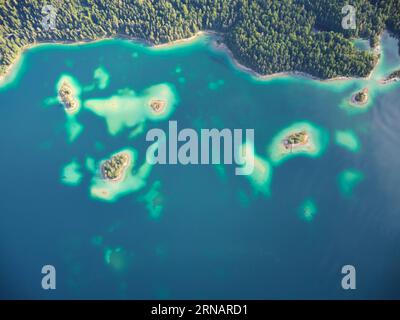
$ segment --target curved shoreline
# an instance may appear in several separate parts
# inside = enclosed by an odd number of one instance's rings
[[[74,115],[75,114],[79,111],[81,107],[81,103],[79,99],[77,98],[78,94],[71,80],[64,77],[64,80],[62,77],[59,81],[57,91],[57,98],[60,104],[62,104],[64,107],[65,112],[70,115]],[[72,95],[71,99],[75,102],[75,106],[73,107],[67,107],[67,102],[63,101],[63,99],[60,93],[61,88],[67,86],[71,91],[71,95]]]
[[[378,63],[379,59],[370,73],[367,77],[349,77],[341,76],[333,78],[324,79],[304,72],[298,71],[285,71],[264,75],[263,75],[244,65],[239,62],[235,57],[233,53],[227,46],[224,42],[216,43],[215,38],[212,45],[215,50],[220,51],[226,53],[231,60],[233,65],[240,70],[260,80],[268,80],[281,77],[300,77],[305,79],[318,81],[323,82],[341,81],[356,80],[367,80],[371,79],[371,77]],[[214,33],[209,35],[214,35],[220,36],[218,34]]]
[[[214,31],[206,30],[202,30],[188,38],[180,39],[161,44],[155,44],[147,40],[135,37],[131,37],[119,34],[98,39],[84,39],[80,41],[72,41],[68,40],[64,41],[39,41],[23,46],[12,63],[7,67],[5,73],[0,75],[0,88],[5,83],[8,77],[12,74],[12,70],[24,53],[29,49],[43,45],[55,44],[78,45],[90,44],[107,40],[127,40],[139,43],[155,49],[169,48],[181,44],[190,43],[202,36],[209,36],[213,37],[212,44],[212,48],[218,51],[221,51],[228,55],[232,62],[232,64],[240,70],[245,72],[258,79],[263,80],[268,80],[281,77],[297,77],[324,82],[338,81],[357,80],[366,80],[370,79],[379,61],[379,58],[368,76],[363,78],[361,77],[349,77],[341,76],[333,78],[323,79],[301,71],[289,71],[273,73],[274,74],[263,75],[240,63],[235,57],[233,53],[224,42],[217,43],[216,40],[220,40],[222,34]]]

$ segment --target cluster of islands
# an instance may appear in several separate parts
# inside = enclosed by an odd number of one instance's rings
[[[140,91],[136,91],[128,87],[117,89],[108,96],[92,97],[81,100],[81,92],[87,92],[85,88],[93,86],[101,90],[107,87],[109,81],[102,81],[102,86],[91,84],[81,85],[73,76],[63,73],[60,78],[56,87],[58,100],[63,106],[67,115],[67,122],[77,121],[80,117],[76,115],[82,104],[82,110],[91,112],[105,120],[110,136],[118,135],[126,129],[129,138],[143,133],[146,121],[160,121],[169,119],[179,101],[178,86],[173,82],[160,83],[144,88]],[[315,158],[320,156],[324,151],[329,143],[329,131],[309,121],[298,121],[291,124],[284,125],[266,144],[266,152],[258,154],[251,148],[246,148],[254,161],[254,173],[247,177],[255,190],[268,194],[274,168],[290,158],[300,156]],[[146,173],[137,175],[141,170],[137,168],[133,169],[130,164],[134,163],[130,154],[122,151],[96,162],[96,169],[93,173],[92,183],[90,189],[92,197],[108,201],[114,201],[121,196],[138,190],[146,184],[146,177],[151,167],[144,165]],[[395,71],[384,77],[388,72],[379,66],[373,76],[366,79],[341,79],[349,81],[337,81],[338,86],[346,87],[354,86],[358,90],[354,92],[348,91],[343,100],[350,109],[356,112],[364,112],[373,103],[375,87],[382,87],[388,88],[392,86],[383,86],[377,85],[397,81],[400,73]],[[343,131],[336,134],[336,143],[353,152],[359,151],[359,142],[356,135]],[[99,78],[110,79],[108,72],[101,64],[100,72],[95,72]],[[207,87],[211,90],[217,90],[219,86],[214,85]],[[323,86],[328,86],[328,83],[318,82]],[[212,37],[211,44],[216,39]],[[381,62],[385,61],[384,57]]]
[[[128,37],[144,39],[149,45],[175,44],[177,40],[188,39],[205,32],[212,37],[211,43],[219,43],[232,59],[235,65],[262,79],[284,75],[307,76],[307,78],[325,80],[329,79],[359,81],[356,92],[346,94],[343,101],[353,112],[364,112],[374,101],[374,88],[371,81],[387,84],[400,80],[400,70],[394,71],[385,77],[388,72],[381,73],[376,77],[372,78],[373,71],[381,59],[382,52],[374,49],[379,48],[379,39],[385,27],[394,32],[389,16],[368,1],[363,1],[371,14],[377,10],[382,23],[377,27],[369,24],[367,15],[361,29],[349,34],[338,31],[327,33],[318,27],[325,12],[320,12],[320,8],[307,1],[307,5],[297,5],[305,2],[300,0],[291,3],[272,1],[268,10],[257,4],[249,8],[247,4],[241,4],[241,10],[248,15],[232,18],[237,27],[233,28],[227,24],[224,28],[217,27],[220,23],[211,19],[209,25],[186,29],[191,31],[168,36],[162,35],[158,32],[134,34],[127,28]],[[102,90],[108,86],[110,76],[104,66],[99,66],[94,75],[97,82],[82,87],[71,75],[63,74],[57,84],[57,100],[64,108],[67,117],[65,128],[71,131],[70,143],[84,130],[77,115],[81,108],[89,111],[105,120],[109,134],[113,136],[127,130],[130,138],[143,133],[146,121],[160,121],[168,119],[179,100],[174,84],[165,82],[154,85],[137,92],[129,88],[121,88],[109,96],[85,99],[81,98],[81,93],[86,91],[86,87]],[[294,156],[318,157],[325,149],[329,140],[327,131],[308,121],[298,122],[287,125],[275,134],[266,146],[266,153],[258,155],[252,150],[255,166],[255,172],[249,179],[261,189],[266,189],[271,177],[273,167]],[[122,151],[97,162],[91,189],[92,195],[106,199],[114,199],[121,194],[136,190],[142,186],[150,169],[145,163],[142,170],[135,168],[133,173],[131,164],[135,162],[130,153]],[[287,31],[273,33],[265,31],[266,38],[260,39],[256,34],[246,31],[257,19],[259,12],[270,18],[277,13],[282,19],[278,22],[293,28],[298,37],[287,37]],[[337,134],[338,142],[342,141],[351,150],[358,150],[358,141],[350,134],[341,132]],[[96,35],[92,34],[82,38],[88,41],[125,36],[109,30],[108,34]],[[370,49],[363,51],[356,48],[350,40],[359,38],[370,39]],[[232,4],[223,1],[227,5],[218,11],[217,20],[224,16],[230,17],[237,8]],[[199,11],[197,7],[187,4],[186,9],[174,8],[180,15],[196,16]],[[209,90],[217,90],[223,79],[209,85]],[[281,44],[282,52],[275,56],[274,43]],[[61,43],[65,38],[61,29],[54,32],[53,36],[59,33]],[[339,1],[333,1],[331,9],[340,8]],[[156,13],[160,12],[163,6],[154,4]],[[281,66],[280,61],[281,54],[287,63]],[[75,173],[77,166],[70,166],[70,171]],[[250,21],[243,16],[253,17],[255,21]],[[281,34],[287,41],[281,43]],[[253,42],[258,46],[248,46]],[[7,66],[12,62],[8,58]],[[223,16],[221,10],[227,12]],[[96,11],[98,8],[87,9]],[[46,36],[40,38],[46,41]],[[79,42],[72,38],[72,42]],[[258,54],[260,49],[263,54]]]
[[[113,155],[108,159],[102,162],[100,166],[101,177],[105,180],[113,182],[118,182],[123,180],[126,176],[127,168],[129,168],[132,162],[132,158],[130,153],[122,151]],[[154,114],[159,115],[164,112],[167,105],[167,101],[162,99],[151,98],[148,105],[150,109]]]
[[[176,222],[210,221],[198,201],[206,203],[213,221],[233,221],[232,227],[243,221],[241,231],[251,230],[243,243],[225,241],[230,247],[226,251],[222,241],[216,252],[233,252],[234,259],[253,258],[249,253],[255,252],[256,263],[271,260],[270,266],[279,268],[290,262],[278,247],[270,246],[275,224],[304,236],[293,238],[295,242],[314,243],[315,229],[336,228],[330,222],[344,218],[334,213],[351,212],[349,221],[376,220],[369,208],[378,209],[383,200],[391,203],[378,183],[376,197],[369,196],[363,186],[373,185],[373,169],[382,176],[390,167],[379,170],[375,163],[364,165],[371,158],[379,164],[389,157],[382,143],[368,126],[382,103],[376,92],[399,88],[400,70],[379,72],[368,78],[379,58],[370,51],[363,53],[352,47],[348,37],[375,37],[379,35],[366,17],[373,3],[381,3],[380,7],[386,7],[385,1],[357,0],[357,4],[366,4],[357,19],[362,22],[362,30],[344,32],[332,30],[336,1],[289,0],[253,1],[230,0],[210,1],[140,1],[124,1],[122,10],[113,10],[119,1],[112,1],[103,9],[102,1],[83,1],[85,9],[83,28],[75,31],[75,20],[61,14],[57,21],[58,29],[46,36],[34,21],[26,20],[26,29],[6,40],[7,53],[4,61],[0,61],[0,75],[14,58],[13,53],[37,39],[44,41],[86,41],[124,36],[111,29],[117,27],[129,36],[147,40],[153,44],[164,41],[169,43],[207,29],[216,30],[237,64],[245,66],[256,75],[275,75],[280,72],[300,72],[321,79],[347,78],[330,84],[312,80],[276,79],[254,89],[228,69],[224,74],[225,61],[213,56],[203,69],[197,55],[189,64],[178,52],[177,57],[159,64],[160,56],[147,57],[138,49],[124,48],[123,55],[127,60],[110,58],[101,47],[94,51],[93,64],[83,65],[87,53],[54,55],[56,59],[72,54],[64,60],[53,61],[53,53],[44,55],[30,72],[25,84],[33,79],[32,72],[54,65],[58,67],[40,83],[43,87],[34,97],[31,110],[39,120],[30,123],[46,129],[45,133],[31,138],[33,161],[41,156],[55,165],[56,170],[47,170],[42,188],[36,188],[45,195],[47,188],[55,188],[55,200],[69,199],[71,206],[65,206],[67,213],[88,214],[84,221],[101,221],[100,227],[80,228],[91,233],[106,227],[110,218],[119,223],[121,228],[104,231],[104,239],[96,239],[107,266],[120,273],[114,278],[122,284],[114,287],[131,294],[130,286],[148,264],[167,270],[176,252],[173,241],[166,241],[164,257],[153,261]],[[151,165],[143,151],[144,136],[151,127],[163,127],[171,116],[197,128],[210,124],[219,127],[255,127],[257,144],[244,146],[247,159],[254,161],[254,173],[234,180],[230,173],[231,165],[218,165],[225,176],[212,176],[212,166],[193,175],[190,168],[179,166],[161,168]],[[65,239],[66,261],[78,262],[72,273],[77,279],[95,263],[78,260],[83,256],[100,257],[73,250],[87,247],[87,233],[77,236],[73,227]],[[9,31],[19,15],[29,15],[36,2],[30,8],[11,0],[0,14],[11,15],[3,23]],[[34,101],[50,95],[55,107],[39,110]],[[226,264],[216,265],[217,285],[223,269],[223,279],[230,277],[229,266],[232,259]],[[362,116],[348,117],[338,106],[342,102],[354,113],[363,113],[372,105],[373,111]],[[302,228],[301,223],[292,224],[292,215],[296,209],[304,223],[317,222],[312,228]],[[151,219],[159,219],[163,211],[165,224],[149,224],[141,217],[145,211]],[[42,138],[49,142],[49,148],[37,150],[36,145]],[[377,25],[384,26],[387,20],[382,20],[386,10],[376,15]],[[219,190],[214,200],[207,187],[211,183]],[[162,281],[153,287],[166,286],[174,295],[175,286]],[[76,291],[86,289],[92,278],[80,285],[77,281]],[[97,76],[99,85],[90,78],[91,72],[98,66]],[[238,210],[241,194],[248,203]],[[61,13],[75,4],[64,2]],[[178,65],[184,70],[179,76],[173,72]],[[67,72],[75,76],[61,76],[56,85],[54,79]],[[188,208],[188,218],[184,217],[180,208]],[[120,17],[111,21],[113,12],[120,12]],[[184,177],[178,182],[175,175],[183,172]],[[127,237],[130,229],[135,236],[134,241]],[[59,173],[61,189],[54,180]],[[155,252],[147,243],[161,247]],[[330,234],[322,234],[322,238],[331,240]],[[136,52],[139,58],[129,59]],[[177,81],[183,75],[186,82]],[[84,89],[93,85],[92,92]],[[22,40],[26,31],[28,41]],[[126,250],[120,247],[126,241]],[[179,268],[185,268],[186,259]],[[64,20],[71,24],[67,29]],[[332,4],[329,11],[323,9]],[[12,164],[19,165],[13,158]]]
[[[102,78],[109,79],[108,72],[102,65],[94,71],[93,82],[85,85],[72,75],[68,73],[62,73],[55,85],[56,97],[48,97],[45,101],[45,105],[63,106],[66,117],[65,127],[69,143],[73,143],[79,136],[84,128],[80,121],[80,114],[82,110],[86,110],[105,120],[109,134],[113,136],[118,134],[125,129],[130,131],[128,138],[132,139],[143,132],[146,121],[159,121],[169,118],[179,100],[178,94],[174,85],[166,82],[150,86],[139,92],[126,88],[120,90],[108,97],[87,99],[82,98],[82,92],[91,92],[95,89],[104,90],[108,85],[108,81],[98,81],[98,70],[101,70]],[[92,175],[90,193],[93,198],[104,201],[113,202],[125,195],[139,190],[147,185],[147,179],[153,167],[146,160],[141,166],[136,166],[137,152],[134,148],[126,148],[98,161],[89,156],[85,161],[85,167]],[[73,186],[79,185],[82,180],[81,165],[75,160],[63,166],[61,181],[65,184]],[[152,202],[154,197],[159,198],[159,192],[156,187],[152,193],[143,199],[147,204],[149,210],[154,217],[159,217],[160,205]],[[158,147],[158,143],[148,146],[148,150],[154,150]]]

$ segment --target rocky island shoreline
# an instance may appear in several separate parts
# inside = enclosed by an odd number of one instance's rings
[[[58,91],[58,96],[65,109],[68,113],[73,113],[77,111],[79,106],[78,99],[77,101],[73,86],[65,80],[63,81],[62,81],[61,85]]]
[[[369,90],[368,88],[363,88],[363,89],[353,94],[350,100],[350,102],[352,105],[359,106],[363,106],[367,104],[369,98],[368,94]]]
[[[297,131],[289,134],[283,139],[282,143],[286,150],[292,151],[294,147],[295,148],[301,146],[303,146],[307,144],[309,140],[309,134],[304,130],[300,130],[302,131]]]
[[[165,100],[159,99],[151,99],[149,103],[151,110],[154,114],[159,115],[163,113],[164,113],[167,103]]]
[[[110,181],[117,182],[123,179],[125,175],[127,169],[130,165],[132,160],[128,153],[120,152],[120,153],[113,155],[110,159],[106,160],[101,164],[100,168],[101,174],[103,179]]]

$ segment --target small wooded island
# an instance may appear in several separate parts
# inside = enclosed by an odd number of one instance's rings
[[[131,160],[129,154],[122,152],[119,153],[114,155],[108,160],[104,161],[101,165],[101,172],[103,179],[114,181],[118,181],[122,179],[124,176],[127,168],[130,164]]]
[[[78,108],[78,102],[75,96],[74,91],[72,87],[68,82],[64,81],[63,81],[59,89],[58,94],[59,97],[67,112],[73,112],[77,110]]]
[[[164,113],[167,102],[165,100],[157,99],[153,99],[151,100],[150,100],[149,104],[153,113],[158,114]]]
[[[365,88],[357,92],[353,95],[351,99],[351,103],[356,105],[359,106],[365,105],[368,101],[368,88]]]
[[[284,138],[283,143],[284,147],[291,150],[296,147],[304,145],[308,142],[309,138],[309,137],[308,133],[304,130],[296,132],[290,134]]]

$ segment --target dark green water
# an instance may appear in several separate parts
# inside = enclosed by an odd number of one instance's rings
[[[291,77],[260,81],[235,68],[225,54],[213,50],[207,36],[191,44],[155,50],[125,41],[114,40],[78,46],[46,45],[27,50],[9,83],[0,88],[0,143],[1,149],[0,248],[3,255],[0,264],[0,296],[4,298],[227,298],[302,298],[400,298],[400,191],[400,181],[398,140],[400,129],[399,84],[380,86],[377,79],[400,65],[395,41],[386,35],[383,39],[383,59],[370,80],[335,81],[327,83]],[[179,128],[253,128],[255,132],[255,152],[270,169],[265,185],[235,174],[233,165],[211,166],[155,165],[137,189],[111,203],[90,196],[93,174],[90,165],[123,148],[134,148],[138,154],[137,165],[143,165],[146,147],[145,134],[149,128],[168,128],[168,120],[177,120]],[[127,88],[141,95],[154,85],[167,84],[175,94],[176,106],[169,118],[158,121],[145,121],[142,133],[130,138],[133,127],[123,127],[117,133],[111,134],[104,118],[83,107],[70,123],[61,105],[47,103],[56,95],[56,82],[65,74],[75,77],[82,89],[82,104],[93,99],[107,99]],[[278,162],[269,151],[274,138],[283,130],[298,122],[310,125],[321,134],[321,148],[312,156],[297,155]],[[345,103],[352,93],[366,86],[370,89],[370,101],[364,111],[356,111]],[[41,288],[41,267],[47,264],[55,265],[57,272],[57,290],[47,292]],[[357,290],[341,289],[341,267],[350,264],[357,269]],[[103,87],[92,77],[99,67],[111,77]],[[78,168],[77,177],[65,175],[64,168],[73,161]],[[71,141],[69,134],[71,122],[82,129]]]

